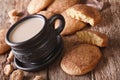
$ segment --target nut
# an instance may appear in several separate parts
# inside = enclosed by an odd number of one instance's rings
[[[10,79],[11,80],[23,80],[23,71],[21,70],[16,70],[11,74]]]
[[[10,18],[9,22],[12,24],[16,23],[19,19],[20,21],[20,17],[18,16],[14,16]]]
[[[4,74],[7,76],[9,76],[14,69],[12,65],[11,64],[7,64],[4,68]]]
[[[44,80],[42,76],[37,76],[32,80]]]
[[[12,10],[8,12],[8,16],[11,18],[18,15],[20,13],[15,9]]]
[[[14,57],[14,55],[12,51],[10,51],[9,56],[7,58],[7,62],[9,63],[13,61]]]

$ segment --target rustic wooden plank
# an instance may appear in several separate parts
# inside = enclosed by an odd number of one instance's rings
[[[9,18],[7,13],[11,10],[14,9],[21,10],[19,11],[24,11],[26,15],[26,9],[28,4],[30,0],[0,0],[0,28],[9,27],[10,26],[9,22]],[[24,80],[33,80],[33,78],[37,75],[42,75],[46,80],[47,76],[47,69],[44,69],[44,70],[37,72],[28,72],[24,71]],[[4,55],[0,55],[0,80],[9,80],[9,77],[6,77],[3,73],[3,69],[6,64],[6,59],[8,54]]]

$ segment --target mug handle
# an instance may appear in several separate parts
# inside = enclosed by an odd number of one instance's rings
[[[55,24],[55,22],[58,18],[60,21],[60,23],[57,29],[55,29],[55,31],[57,34],[58,36],[60,33],[64,28],[65,24],[65,20],[63,16],[59,14],[56,14],[49,19],[50,25],[54,26]]]

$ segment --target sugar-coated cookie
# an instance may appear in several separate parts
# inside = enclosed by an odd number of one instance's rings
[[[55,0],[48,8],[48,9],[46,10],[51,11],[55,13],[61,13],[67,9],[68,8],[80,2],[80,0]]]
[[[101,47],[106,47],[108,44],[108,37],[104,34],[99,32],[88,30],[84,30],[86,31],[79,31],[76,33],[80,42],[85,43],[87,43],[95,45]]]
[[[68,35],[72,34],[81,29],[85,27],[86,25],[84,22],[77,20],[68,15],[67,14],[65,10],[61,15],[63,15],[63,16],[65,19],[65,26],[62,32],[61,31],[61,35]],[[57,27],[59,24],[58,20],[55,25]]]
[[[68,11],[66,11],[68,15],[69,15],[73,18],[78,19],[76,20],[80,20],[86,23],[88,23],[92,26],[95,26],[100,23],[101,19],[101,16],[99,11],[95,8],[88,6],[84,4],[77,4],[73,6],[68,9],[66,10]]]
[[[31,0],[27,8],[27,10],[29,14],[33,14],[38,12],[48,7],[54,0]]]
[[[41,11],[36,14],[40,14],[44,16],[48,19],[52,17],[52,16],[55,14],[49,11]]]
[[[74,75],[82,75],[87,73],[94,69],[98,63],[101,58],[102,55],[100,49],[97,47],[93,45],[87,44],[82,44],[78,45],[72,49],[72,50],[67,53],[66,53],[61,62],[61,67],[65,73],[66,72],[67,74]]]

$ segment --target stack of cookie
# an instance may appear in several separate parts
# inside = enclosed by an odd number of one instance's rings
[[[87,73],[95,68],[95,67],[98,63],[101,58],[102,55],[100,50],[99,47],[106,47],[108,44],[108,38],[105,34],[94,31],[88,30],[83,30],[87,25],[88,24],[92,26],[95,26],[101,22],[101,16],[99,11],[97,8],[91,7],[85,4],[81,4],[81,1],[79,0],[31,0],[27,8],[28,13],[31,14],[41,14],[45,16],[45,17],[49,19],[51,17],[55,14],[62,14],[65,19],[65,26],[64,30],[61,33],[62,36],[68,36],[72,34],[77,35],[80,43],[82,44],[76,46],[71,49],[71,51],[64,55],[64,56],[61,62],[61,67],[63,70],[65,72],[71,75],[82,75]],[[55,25],[55,29],[56,28],[58,24],[59,26],[59,21],[56,21]]]

